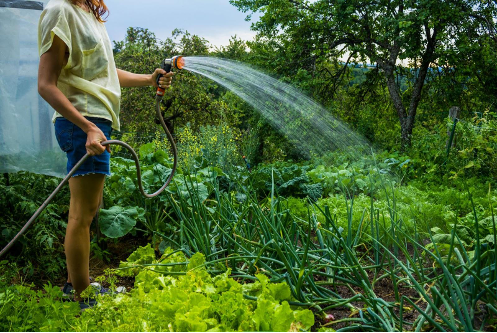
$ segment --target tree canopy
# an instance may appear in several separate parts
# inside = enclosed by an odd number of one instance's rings
[[[442,1],[436,0],[406,1],[402,0],[320,0],[316,1],[286,0],[230,0],[231,3],[244,12],[259,12],[262,16],[252,25],[261,38],[266,38],[276,43],[278,48],[284,48],[289,59],[287,70],[298,72],[299,68],[309,71],[316,75],[328,75],[328,80],[335,80],[337,76],[323,70],[319,73],[320,64],[339,59],[343,67],[353,63],[373,64],[377,68],[383,84],[387,87],[391,102],[397,114],[401,129],[402,148],[410,146],[415,117],[429,71],[436,70],[440,67],[448,67],[451,71],[463,69],[476,75],[480,69],[469,66],[461,60],[488,54],[488,38],[495,30],[495,22],[497,7],[495,1],[461,0]],[[406,74],[406,68],[409,68],[409,85],[405,92],[401,90],[398,77]],[[345,70],[337,72],[343,75]]]

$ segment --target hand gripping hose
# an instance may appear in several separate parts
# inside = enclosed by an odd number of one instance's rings
[[[117,140],[108,140],[101,143],[104,146],[111,144],[119,145],[129,150],[135,162],[139,189],[143,196],[147,198],[152,198],[159,195],[170,183],[175,173],[177,166],[177,149],[173,138],[166,125],[161,112],[160,105],[162,97],[161,95],[156,95],[156,114],[166,134],[167,138],[171,145],[174,159],[171,173],[162,187],[154,193],[148,194],[144,191],[141,176],[141,171],[139,163],[139,159],[135,151],[127,143]],[[0,258],[4,255],[32,224],[60,190],[68,181],[70,178],[90,155],[87,154],[83,156],[62,181],[54,191],[38,209],[24,226],[18,233],[0,252]]]

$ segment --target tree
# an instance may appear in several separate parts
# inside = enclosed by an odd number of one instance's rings
[[[127,34],[124,41],[114,42],[115,61],[118,68],[136,73],[151,73],[159,66],[164,57],[170,57],[176,55],[190,56],[195,55],[206,55],[208,51],[208,41],[196,35],[176,29],[172,33],[172,37],[160,42],[150,30],[141,28],[128,28]],[[219,117],[217,109],[224,109],[215,101],[218,96],[214,94],[218,88],[214,83],[184,71],[175,75],[172,87],[167,90],[161,105],[164,117],[169,128],[173,133],[176,126],[181,126],[189,121],[195,130],[202,124],[211,124],[216,122]],[[157,129],[155,125],[155,89],[151,88],[134,87],[123,89],[121,104],[121,123],[123,131],[147,134],[154,134]]]
[[[332,59],[342,59],[343,70],[339,74],[345,73],[345,67],[352,63],[372,63],[378,67],[378,72],[383,78],[383,82],[388,88],[390,99],[399,119],[401,130],[401,147],[406,150],[411,144],[411,137],[415,121],[416,114],[428,73],[436,60],[451,52],[464,54],[468,45],[465,36],[477,38],[495,22],[496,12],[495,1],[463,0],[321,0],[312,2],[300,0],[230,0],[231,3],[244,12],[261,12],[260,20],[252,25],[259,34],[286,46],[293,58],[289,61],[294,67],[316,72],[316,63],[328,62]],[[406,76],[406,66],[410,75],[409,87],[405,92],[400,89],[399,76]],[[330,75],[330,79],[335,79],[336,75]],[[451,63],[452,68],[458,64]]]
[[[216,49],[214,53],[217,57],[230,59],[231,60],[244,61],[247,56],[247,47],[246,42],[236,36],[236,35],[231,37],[229,41],[229,45],[227,46],[216,47]]]
[[[146,29],[129,27],[124,41],[114,42],[114,56],[117,67],[121,69],[136,73],[152,73],[160,64],[164,52],[159,45],[154,33]],[[143,88],[134,87],[122,89],[120,120],[122,130],[128,132],[155,132],[155,127],[153,125],[153,115],[155,114],[154,89],[150,88]]]

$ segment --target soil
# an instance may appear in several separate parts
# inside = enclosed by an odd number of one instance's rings
[[[347,321],[348,318],[360,318],[359,313],[354,313],[348,308],[344,306],[342,307],[334,308],[327,311],[327,314],[333,316],[332,323],[325,326],[336,330],[353,324],[353,321]],[[387,302],[396,303],[395,291],[393,283],[389,277],[385,277],[380,280],[377,280],[373,287],[373,291],[377,298],[380,298]],[[413,301],[416,305],[422,309],[426,309],[426,303],[413,288],[404,283],[399,283],[397,288],[399,299],[403,296],[407,297]],[[344,299],[351,298],[363,290],[359,287],[352,287],[352,290],[348,287],[344,285],[338,285],[334,286],[324,286],[328,289],[339,295]],[[416,320],[419,314],[410,304],[404,304],[403,318],[405,322],[412,323]],[[327,322],[319,316],[315,316],[316,322],[312,330],[315,331]],[[377,277],[374,270],[367,271],[370,285]],[[351,302],[352,305],[359,309],[364,309],[366,305],[362,302]],[[404,263],[408,262],[403,253],[399,253],[397,258]],[[415,255],[412,247],[408,247],[408,252],[411,257]],[[400,316],[399,305],[401,304],[396,304],[396,314]],[[411,325],[405,325],[404,331],[412,330]],[[365,249],[363,253],[358,252],[359,256],[364,255],[367,250]],[[324,280],[321,276],[315,280]]]

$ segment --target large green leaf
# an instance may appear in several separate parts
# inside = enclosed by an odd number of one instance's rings
[[[155,151],[155,144],[152,142],[140,146],[139,151],[139,155],[140,159],[146,159],[146,158],[150,159],[152,158]]]
[[[132,207],[126,208],[118,206],[114,206],[109,209],[102,209],[100,212],[100,216],[99,221],[101,232],[108,237],[112,238],[116,238],[121,237],[127,234],[136,224],[137,220],[144,220],[144,216],[145,212],[143,208],[136,207]]]
[[[284,301],[281,305],[277,305],[273,308],[275,309],[274,313],[271,317],[271,330],[276,331],[285,332],[290,330],[291,324],[294,320],[294,315],[292,311],[288,302]]]

